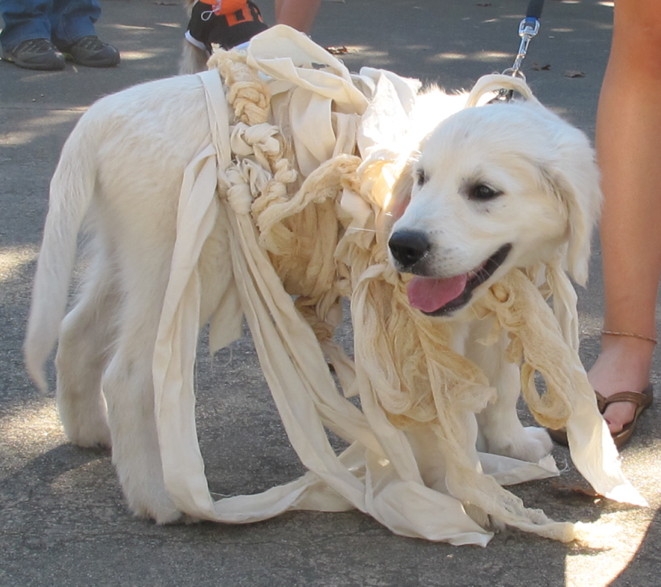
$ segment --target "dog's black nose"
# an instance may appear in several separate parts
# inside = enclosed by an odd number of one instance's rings
[[[391,235],[388,244],[391,252],[396,261],[404,267],[410,267],[420,260],[427,252],[431,246],[426,234],[423,232],[411,230],[398,230]]]

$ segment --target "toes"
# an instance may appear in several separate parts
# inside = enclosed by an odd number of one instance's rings
[[[603,417],[607,424],[611,433],[615,434],[621,431],[627,424],[633,420],[635,412],[635,408],[631,405],[627,405],[623,403],[620,406],[613,404],[609,405],[603,415]]]

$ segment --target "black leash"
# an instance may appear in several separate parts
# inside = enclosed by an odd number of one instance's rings
[[[541,18],[544,2],[544,0],[530,0],[526,14],[526,18],[533,18],[537,20]]]

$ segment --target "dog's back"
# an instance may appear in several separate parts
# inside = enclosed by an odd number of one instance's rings
[[[64,145],[60,160],[51,182],[49,208],[36,272],[24,351],[27,369],[31,377],[42,390],[46,387],[43,365],[57,339],[58,329],[66,308],[70,280],[76,256],[78,234],[85,220],[94,223],[94,232],[112,239],[118,246],[129,246],[130,229],[137,231],[140,246],[173,237],[174,205],[181,181],[182,170],[208,137],[205,107],[200,82],[192,75],[142,84],[99,100],[82,117]],[[171,186],[173,195],[155,193],[156,186]],[[150,240],[144,241],[150,228],[154,227]],[[112,194],[112,198],[105,198],[103,194]],[[141,169],[142,173],[126,172]]]

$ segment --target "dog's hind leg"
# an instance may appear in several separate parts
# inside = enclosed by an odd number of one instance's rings
[[[62,321],[56,358],[57,374],[57,404],[61,420],[68,438],[75,444],[86,447],[98,446],[111,447],[111,437],[106,414],[106,407],[101,388],[101,379],[110,351],[108,347],[114,339],[114,315],[118,306],[118,298],[112,283],[113,268],[99,255],[83,288],[80,300]]]
[[[154,397],[152,371],[152,360],[155,341],[167,279],[167,263],[162,259],[150,259],[150,265],[139,267],[134,262],[130,268],[124,267],[121,279],[127,295],[123,298],[114,353],[103,375],[103,388],[108,408],[108,415],[112,438],[112,457],[121,485],[130,508],[137,515],[151,518],[160,524],[176,521],[181,515],[169,497],[164,484],[154,409]]]

